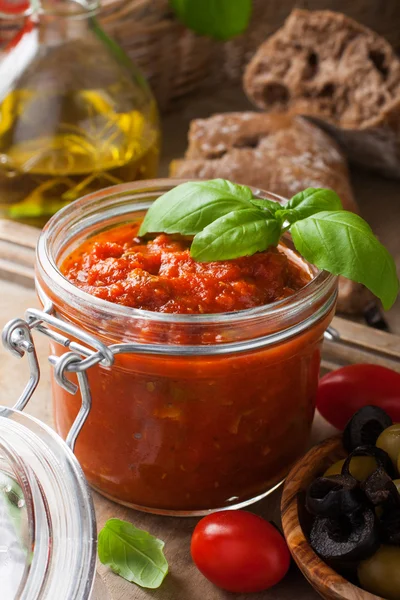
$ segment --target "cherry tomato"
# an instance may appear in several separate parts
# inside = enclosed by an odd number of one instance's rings
[[[29,9],[30,4],[28,0],[15,1],[15,0],[9,1],[11,0],[0,0],[0,10],[3,14],[12,15],[18,15],[23,13]]]
[[[400,374],[388,368],[371,364],[356,364],[343,367],[322,377],[319,383],[317,398],[317,407],[322,416],[330,423],[342,431],[348,421],[357,410],[366,405],[376,405],[385,410],[391,417],[394,422],[400,422]]]
[[[191,544],[191,552],[193,560],[197,567],[206,578],[219,587],[231,592],[248,593],[263,591],[278,583],[286,574],[290,563],[290,554],[284,539],[274,526],[255,514],[241,510],[218,512],[207,516],[198,523],[193,534]]]

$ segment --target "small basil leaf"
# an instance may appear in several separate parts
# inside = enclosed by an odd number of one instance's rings
[[[160,586],[168,572],[168,564],[163,553],[164,543],[147,532],[136,528],[131,523],[117,519],[109,519],[99,534],[98,541],[98,553],[101,563],[110,567],[112,571],[129,581],[142,587],[154,589]]]
[[[195,236],[191,248],[191,257],[200,262],[205,262],[232,259],[251,254],[267,249],[270,245],[278,245],[281,230],[279,222],[273,219],[266,219],[266,214],[262,211],[253,208],[239,211],[234,211],[217,219]]]
[[[170,3],[179,20],[189,28],[201,35],[207,35],[220,40],[226,40],[240,34],[247,28],[250,18],[252,10],[252,0],[170,0]]]
[[[187,182],[179,185],[161,196],[151,205],[144,219],[139,232],[141,236],[149,232],[178,233],[184,235],[195,235],[216,219],[232,211],[251,207],[252,191],[246,186],[238,185],[222,179],[216,179],[208,181]]]
[[[392,306],[399,292],[399,282],[396,271],[394,260],[384,246],[377,240],[368,224],[356,214],[341,210],[332,212],[328,211],[321,212],[292,224],[291,231],[294,244],[298,252],[311,263],[336,275],[343,275],[352,280],[363,284],[381,299],[383,305],[386,310]]]
[[[341,201],[338,195],[333,190],[320,188],[308,188],[292,197],[282,210],[277,212],[277,217],[280,217],[292,223],[305,218],[322,211],[335,211],[343,209]]]
[[[280,209],[282,209],[282,205],[279,202],[266,199],[251,198],[251,203],[255,206],[269,212],[272,216]]]

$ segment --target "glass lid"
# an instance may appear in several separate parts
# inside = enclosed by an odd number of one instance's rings
[[[5,450],[1,447],[0,466],[0,579],[2,587],[2,595],[6,600],[18,597],[18,591],[26,580],[31,560],[31,549],[33,545],[30,533],[30,522],[24,494],[20,485],[18,474],[13,470],[12,461],[8,461]]]
[[[0,407],[0,600],[85,600],[90,598],[95,572],[96,550],[96,528],[94,508],[90,491],[82,471],[73,453],[62,439],[48,427],[36,419],[16,410]]]

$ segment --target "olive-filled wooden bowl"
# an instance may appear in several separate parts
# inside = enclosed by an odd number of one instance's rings
[[[307,532],[311,527],[312,517],[307,515],[305,508],[305,491],[315,478],[320,476],[335,462],[345,457],[346,453],[342,446],[341,438],[337,436],[329,439],[314,447],[299,461],[288,475],[283,491],[281,507],[283,530],[291,553],[298,566],[308,581],[322,597],[328,600],[383,600],[382,598],[363,590],[340,575],[319,558],[312,548],[307,538]]]

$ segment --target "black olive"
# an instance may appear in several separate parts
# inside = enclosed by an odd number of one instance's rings
[[[395,470],[392,462],[388,454],[383,450],[374,446],[359,446],[349,454],[344,463],[342,469],[342,475],[351,475],[350,470],[350,463],[352,458],[356,456],[371,456],[375,458],[379,468],[380,467],[386,471],[390,477],[395,478]]]
[[[357,411],[349,421],[346,426],[343,433],[343,444],[345,449],[350,453],[359,446],[374,445],[382,431],[393,424],[392,420],[382,408],[372,406],[366,406]]]
[[[313,481],[308,488],[306,496],[306,507],[313,515],[324,516],[333,518],[343,514],[348,514],[353,512],[359,508],[361,504],[360,493],[357,480],[348,475],[334,475],[327,477],[320,477]]]
[[[363,560],[374,554],[380,545],[377,520],[373,511],[368,508],[349,515],[344,515],[336,519],[331,519],[327,517],[316,517],[310,535],[310,543],[315,552],[327,563],[335,568],[357,561]]]
[[[380,505],[384,505],[387,507],[400,507],[400,495],[395,484],[385,470],[380,467],[371,474],[365,481],[361,483],[361,488],[372,505],[376,506]]]
[[[400,545],[400,507],[385,510],[380,518],[380,522],[381,532],[382,541],[392,545]]]

